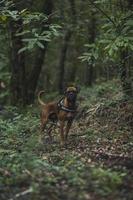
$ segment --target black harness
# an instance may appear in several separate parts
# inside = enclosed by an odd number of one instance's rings
[[[62,110],[66,112],[76,114],[77,109],[78,105],[77,104],[73,107],[75,108],[69,108],[65,106],[64,105],[64,98],[63,98],[60,100],[59,101],[57,104],[58,108],[58,113]],[[49,119],[54,123],[52,124],[56,124],[58,120],[56,113],[51,113],[49,116]],[[70,118],[69,120],[71,120]]]
[[[77,109],[77,105],[74,105],[76,106],[72,109],[65,106],[64,105],[64,98],[62,98],[57,104],[59,112],[61,110],[62,110],[66,112],[68,112],[75,113]]]

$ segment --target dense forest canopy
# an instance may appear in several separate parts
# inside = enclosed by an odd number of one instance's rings
[[[132,27],[133,29],[132,8],[133,4],[131,0],[99,0],[95,1],[87,0],[59,0],[55,1],[51,0],[40,1],[28,0],[29,1],[20,0],[16,1],[0,0],[0,43],[1,47],[0,54],[0,79],[6,86],[3,90],[1,97],[5,96],[5,100],[15,105],[20,104],[26,105],[34,102],[36,91],[42,88],[48,91],[59,91],[61,94],[66,84],[75,82],[83,85],[92,86],[95,82],[100,81],[107,80],[118,77],[120,78],[123,91],[126,97],[131,97],[133,93],[132,76],[133,72],[132,65],[133,35]]]

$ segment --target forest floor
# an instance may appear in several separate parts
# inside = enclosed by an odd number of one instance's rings
[[[34,106],[29,107],[26,111],[21,111],[13,107],[8,107],[0,115],[0,200],[30,200],[28,199],[37,200],[97,200],[133,200],[133,145],[133,102],[129,101],[123,99],[122,93],[119,85],[119,81],[116,80],[94,86],[93,88],[82,88],[79,97],[79,112],[74,122],[68,138],[68,143],[67,148],[61,148],[59,144],[59,139],[58,128],[53,133],[53,140],[51,143],[46,135],[42,144],[38,143],[39,135],[39,109]]]

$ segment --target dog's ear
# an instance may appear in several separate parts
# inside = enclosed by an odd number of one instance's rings
[[[80,91],[80,87],[78,86],[76,86],[77,93],[81,92]]]

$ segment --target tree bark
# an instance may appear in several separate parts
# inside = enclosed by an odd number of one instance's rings
[[[44,42],[43,44],[44,48],[42,49],[43,48],[38,48],[36,55],[35,62],[31,73],[29,78],[28,85],[28,103],[30,104],[34,102],[36,87],[37,89],[37,85],[42,68],[44,63],[45,55],[47,50],[48,42]],[[52,13],[53,9],[53,0],[45,0],[44,6],[43,9],[44,14],[46,14],[48,16]],[[50,20],[46,23],[48,24],[44,24],[42,28],[42,31],[47,31],[49,29],[50,21]]]
[[[59,69],[59,84],[58,82],[59,93],[62,94],[64,89],[64,80],[65,70],[65,66],[66,56],[69,44],[69,42],[71,38],[72,32],[69,30],[67,30],[64,36],[63,42],[60,54]]]
[[[133,91],[131,79],[130,69],[128,65],[130,64],[130,58],[128,61],[128,50],[124,49],[122,50],[121,51],[121,60],[120,71],[121,85],[122,83],[123,92],[126,98],[130,98],[133,97]]]
[[[11,100],[11,104],[16,105],[20,104],[25,105],[27,102],[27,91],[26,84],[25,65],[25,55],[24,53],[18,54],[18,51],[22,48],[24,47],[23,44],[21,36],[16,36],[17,33],[21,33],[23,30],[23,22],[21,18],[16,21],[12,20],[10,20],[9,24],[9,28],[11,43],[11,53],[10,57],[11,69],[11,78],[10,82]]]
[[[73,31],[77,23],[75,22],[77,22],[77,18],[76,9],[75,0],[69,0],[71,11],[72,18],[71,18],[72,20],[70,26],[66,31],[64,36],[61,50],[60,54],[59,67],[59,76],[58,89],[60,94],[62,94],[64,89],[64,84],[65,68],[66,56],[69,45],[69,43],[73,33]]]
[[[74,62],[71,70],[70,78],[70,82],[74,83],[76,78],[77,66],[77,64],[78,63]]]
[[[8,29],[9,27],[10,43],[10,65],[11,75],[10,84],[11,100],[11,104],[16,105],[20,105],[24,106],[26,105],[28,100],[27,93],[28,90],[27,85],[26,75],[25,68],[25,53],[23,52],[22,51],[19,55],[18,52],[19,50],[24,47],[24,45],[22,41],[22,36],[17,36],[16,34],[23,32],[23,20],[20,15],[19,18],[17,20],[11,19],[10,18]],[[13,0],[13,4],[11,10],[14,11],[20,11],[24,9],[25,7],[29,7],[29,3],[31,3],[30,1],[28,2],[25,0],[22,1],[20,0],[17,1]]]
[[[133,7],[133,1],[132,0],[128,0],[128,8],[131,9],[133,8],[132,5]]]
[[[92,11],[91,16],[90,24],[88,24],[88,33],[89,37],[88,38],[89,44],[93,44],[95,42],[96,34],[96,22],[95,13],[96,12]],[[86,83],[84,83],[88,86],[92,86],[94,77],[94,66],[93,68],[94,63],[94,59],[92,57],[92,61],[91,64],[88,64],[87,62],[86,71]]]
[[[123,47],[120,52],[120,57],[121,61],[120,66],[120,75],[121,83],[124,95],[127,98],[132,98],[133,96],[133,90],[132,79],[131,74],[132,74],[130,70],[131,70],[130,65],[132,65],[131,61],[130,56],[129,56],[131,52],[128,51],[128,48]],[[133,2],[129,0],[127,0],[127,6],[125,8],[128,12],[128,10],[132,10],[132,8]],[[122,8],[121,9],[123,12]]]
[[[76,77],[77,67],[77,65],[75,64],[77,64],[75,60],[77,51],[77,47],[76,44],[75,44],[72,55],[74,58],[74,60],[72,64],[74,65],[71,67],[70,78],[69,77],[70,81],[70,82],[74,82]],[[75,30],[76,30],[77,26],[77,12],[76,7],[75,0],[69,0],[71,8],[72,18],[72,29]],[[73,32],[74,34],[74,31]]]
[[[71,9],[72,19],[72,23],[74,27],[77,23],[77,14],[76,9],[75,0],[69,0]]]

